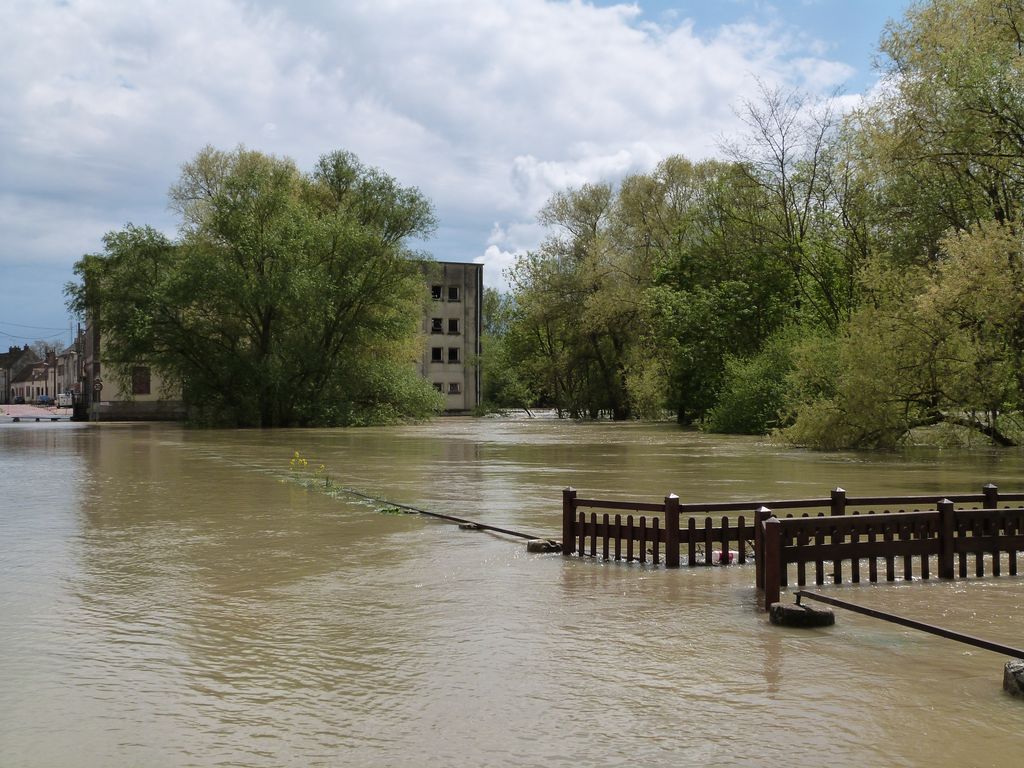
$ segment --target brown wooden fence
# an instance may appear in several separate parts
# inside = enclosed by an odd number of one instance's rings
[[[730,550],[736,550],[736,563],[746,563],[750,558],[748,547],[753,552],[756,529],[753,523],[756,510],[768,506],[775,510],[798,509],[838,509],[836,492],[826,498],[748,502],[712,502],[682,503],[675,494],[668,494],[661,503],[578,498],[576,489],[566,488],[563,492],[562,554],[596,557],[632,562],[660,564],[673,568],[681,566],[681,556],[685,552],[687,566],[712,565],[714,552],[727,561]],[[744,513],[733,521],[727,513],[736,512]],[[605,510],[600,513],[593,511],[588,514],[583,510]]]
[[[717,523],[709,516],[700,521],[691,516],[682,525],[680,500],[674,495],[667,496],[663,504],[577,499],[573,489],[567,489],[563,496],[563,530],[562,551],[566,556],[577,552],[581,556],[601,557],[605,560],[660,564],[663,560],[666,567],[680,567],[682,550],[686,550],[686,565],[712,564],[713,552],[720,552],[719,559],[727,563],[734,543],[737,563],[747,562],[747,543],[753,541],[755,527],[742,516],[734,523],[725,515]],[[619,510],[616,514],[591,512],[589,517],[581,508],[595,508]],[[699,550],[704,560],[697,559]],[[648,517],[640,512],[654,513]],[[623,515],[623,511],[637,513]]]
[[[815,584],[906,579],[967,577],[971,558],[974,576],[985,576],[986,566],[995,577],[1001,574],[1004,554],[1009,575],[1017,575],[1017,556],[1024,548],[1024,493],[1001,493],[990,483],[980,493],[877,497],[849,497],[843,488],[834,489],[828,497],[754,502],[683,503],[672,493],[660,503],[580,498],[573,487],[563,490],[562,554],[679,567],[685,552],[687,566],[712,565],[716,551],[724,561],[734,548],[738,564],[754,560],[756,585],[766,608],[794,578],[800,587],[812,580]],[[795,509],[802,517],[776,515]],[[734,520],[727,513],[744,513]]]
[[[1024,507],[999,508],[1000,504],[1024,502],[1024,494],[1000,494],[994,485],[986,485],[981,494],[954,495],[936,500],[927,496],[847,499],[841,510],[829,515],[778,518],[768,505],[757,511],[755,523],[756,582],[766,607],[779,599],[781,587],[787,587],[793,574],[799,587],[808,584],[808,566],[813,566],[814,584],[843,583],[845,563],[852,583],[870,581],[922,578],[932,578],[932,558],[938,578],[967,577],[969,559],[974,557],[974,576],[985,576],[986,561],[993,576],[1001,575],[1003,554],[1007,555],[1009,575],[1017,575],[1017,554],[1024,549]],[[848,507],[893,507],[887,509],[846,512]],[[956,504],[973,504],[982,506],[957,509]],[[919,508],[928,503],[932,509]]]

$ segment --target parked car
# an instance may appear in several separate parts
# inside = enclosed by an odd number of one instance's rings
[[[14,398],[13,403],[14,404],[25,404],[25,399],[24,397],[19,395]]]
[[[73,394],[70,392],[63,392],[58,395],[57,402],[58,407],[64,408],[73,406]]]
[[[36,403],[41,406],[51,406],[55,403],[52,397],[48,395],[41,395],[37,397]]]

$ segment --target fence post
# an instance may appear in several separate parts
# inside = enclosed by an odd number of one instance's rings
[[[575,500],[578,492],[572,487],[566,487],[562,493],[563,516],[562,527],[562,551],[563,555],[571,555],[575,550]]]
[[[987,483],[982,489],[984,497],[983,508],[988,509],[994,509],[998,508],[998,487],[991,483]]]
[[[679,497],[675,493],[671,493],[665,497],[665,567],[670,568],[678,568],[680,564],[680,533],[679,529],[680,519]]]
[[[844,488],[838,487],[831,491],[831,505],[830,516],[840,516],[845,515],[846,501],[846,492]]]
[[[763,547],[765,552],[764,575],[764,610],[768,611],[773,603],[780,602],[781,570],[785,566],[781,562],[781,522],[772,515],[764,521],[764,530]]]
[[[755,581],[757,590],[764,590],[764,548],[762,524],[772,513],[767,507],[761,506],[754,511],[754,549],[755,571]]]
[[[939,520],[939,560],[938,565],[939,577],[943,579],[954,579],[954,537],[955,521],[954,504],[948,499],[943,499],[938,502]]]

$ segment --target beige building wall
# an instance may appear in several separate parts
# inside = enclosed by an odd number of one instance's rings
[[[478,364],[482,323],[483,266],[479,264],[448,262],[435,262],[425,266],[430,299],[423,326],[426,342],[419,372],[446,396],[446,414],[471,413],[480,403],[480,372]]]
[[[92,383],[92,400],[89,404],[89,419],[95,421],[158,420],[177,420],[185,417],[184,406],[177,392],[168,392],[160,375],[146,366],[131,366],[131,384],[125,387],[107,366],[107,377],[99,379],[100,387],[96,387],[96,379]]]
[[[91,421],[178,420],[185,418],[185,409],[178,391],[166,391],[165,383],[158,374],[145,365],[131,366],[131,384],[123,387],[110,365],[102,361],[102,344],[99,326],[91,316],[84,337],[83,383],[84,387],[80,407],[83,412],[82,417]]]

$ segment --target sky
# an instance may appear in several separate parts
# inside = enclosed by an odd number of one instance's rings
[[[544,238],[535,214],[557,190],[648,171],[672,153],[696,159],[721,156],[720,144],[741,130],[737,110],[744,100],[756,98],[758,82],[827,96],[840,88],[842,104],[852,104],[877,83],[876,46],[887,19],[900,17],[909,3],[899,0],[639,0],[632,3],[568,0],[1,0],[0,10],[0,350],[41,339],[67,344],[74,320],[64,306],[63,286],[74,278],[73,265],[83,254],[101,252],[103,234],[129,224],[148,224],[174,236],[178,223],[167,206],[167,192],[185,163],[206,145],[228,150],[238,146],[291,157],[306,171],[325,153],[343,148],[424,193],[434,204],[439,226],[431,240],[416,244],[438,260],[483,262],[486,285],[504,287],[503,270]]]

